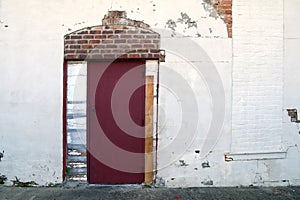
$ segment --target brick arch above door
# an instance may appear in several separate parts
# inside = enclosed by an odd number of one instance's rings
[[[135,26],[116,24],[110,25],[102,25],[84,28],[71,33],[65,36],[64,41],[64,54],[65,60],[103,60],[126,59],[159,59],[160,53],[160,35],[152,30]]]

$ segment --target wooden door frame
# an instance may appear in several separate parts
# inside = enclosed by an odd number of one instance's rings
[[[145,175],[144,182],[147,183],[152,183],[153,181],[153,127],[153,116],[154,96],[154,76],[145,76]]]
[[[155,184],[155,178],[157,171],[157,161],[158,139],[158,104],[159,88],[158,90],[159,84],[159,60],[146,60],[146,65],[145,84],[146,88],[145,89],[145,96],[146,94],[145,101],[145,183],[151,183]]]

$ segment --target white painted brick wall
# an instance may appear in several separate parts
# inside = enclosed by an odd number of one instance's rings
[[[241,0],[237,1],[233,1],[233,16],[234,20],[233,27],[233,86],[232,107],[233,111],[232,122],[232,143],[231,152],[262,152],[279,151],[281,147],[282,121],[282,114],[283,102],[282,98],[283,78],[283,0],[275,0],[271,2],[266,0]]]

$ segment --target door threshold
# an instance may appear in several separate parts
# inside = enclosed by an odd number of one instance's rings
[[[90,187],[108,188],[112,188],[110,187],[117,188],[142,188],[143,184],[142,183],[136,184],[88,184],[87,182],[87,186]]]

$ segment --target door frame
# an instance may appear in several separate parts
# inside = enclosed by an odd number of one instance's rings
[[[145,78],[146,87],[145,108],[145,126],[148,128],[145,128],[145,173],[144,183],[155,183],[155,178],[157,171],[157,156],[158,134],[158,103],[159,69],[159,60],[145,60],[146,69]],[[63,180],[66,181],[67,169],[67,162],[68,158],[67,156],[68,152],[67,147],[67,128],[68,130],[67,121],[67,108],[68,74],[67,75],[68,68],[68,64],[74,62],[64,60],[63,65],[63,114],[62,118],[63,122],[63,167],[62,172]],[[82,61],[76,61],[76,63],[81,63],[87,67],[87,61]]]

